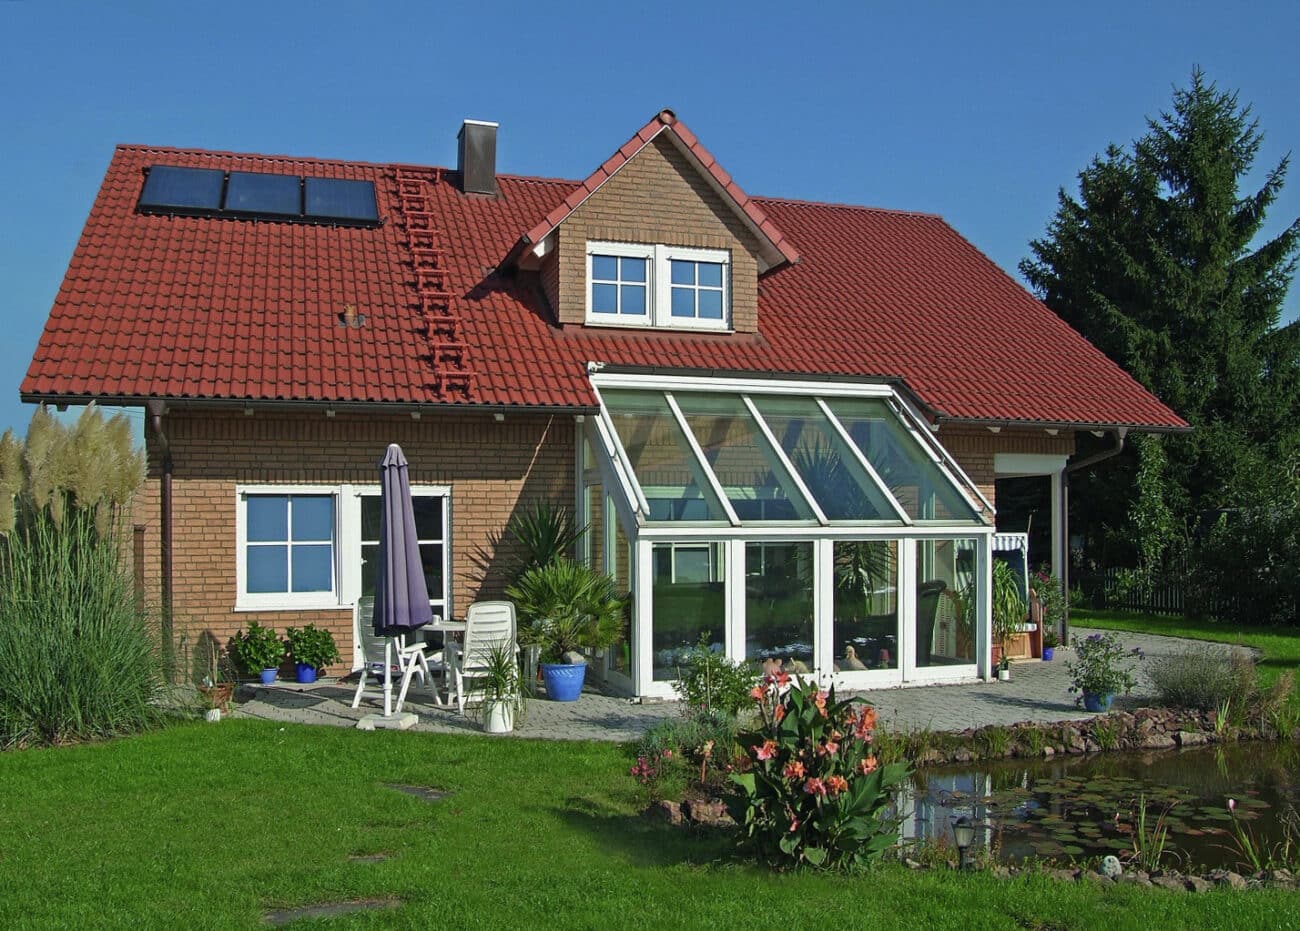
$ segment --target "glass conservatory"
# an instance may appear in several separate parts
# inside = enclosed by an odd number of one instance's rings
[[[612,685],[633,695],[670,697],[688,651],[700,644],[766,671],[779,668],[855,690],[990,675],[989,600],[993,511],[991,505],[935,439],[915,409],[890,385],[679,377],[597,373],[591,376],[601,403],[600,415],[586,419],[579,449],[578,486],[586,558],[634,594],[628,637],[592,666]]]

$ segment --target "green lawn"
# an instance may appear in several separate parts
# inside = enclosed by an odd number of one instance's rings
[[[0,754],[0,927],[256,927],[265,907],[394,895],[403,902],[398,910],[333,918],[330,927],[729,927],[1070,928],[1300,927],[1300,901],[1284,893],[1188,895],[1054,883],[1037,876],[1011,883],[948,871],[916,874],[894,865],[863,876],[779,875],[733,860],[723,839],[650,823],[637,815],[624,760],[616,746],[286,726],[252,721],[226,721],[218,725],[192,724],[100,745]],[[453,794],[432,804],[382,787],[387,780],[437,786]],[[348,854],[389,853],[378,863],[350,862]]]
[[[1151,615],[1120,611],[1071,609],[1071,625],[1240,644],[1260,650],[1262,655],[1259,667],[1262,681],[1269,684],[1283,672],[1300,670],[1300,629],[1225,624],[1213,621]]]

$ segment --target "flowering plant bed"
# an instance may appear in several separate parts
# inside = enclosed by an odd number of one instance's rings
[[[742,845],[765,860],[818,867],[861,866],[877,858],[897,840],[897,819],[886,813],[895,788],[909,776],[910,766],[904,762],[882,763],[873,746],[877,721],[875,709],[860,698],[837,701],[833,689],[824,691],[782,672],[768,675],[751,693],[760,713],[757,726],[736,736],[742,752],[737,772],[730,774],[732,790],[726,798],[728,812],[740,827]]]

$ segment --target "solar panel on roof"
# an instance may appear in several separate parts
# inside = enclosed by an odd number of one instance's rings
[[[305,215],[309,218],[371,223],[378,221],[374,186],[372,182],[306,177],[305,182]]]
[[[216,211],[220,209],[224,172],[220,170],[187,168],[174,166],[155,165],[150,168],[139,201],[140,208],[148,212]]]
[[[296,176],[232,171],[229,176],[224,207],[225,211],[243,214],[294,217],[300,216],[302,212],[301,201],[300,178]]]

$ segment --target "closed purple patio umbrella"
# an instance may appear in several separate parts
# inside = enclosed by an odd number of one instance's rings
[[[388,638],[385,647],[385,717],[391,713],[391,659],[392,638],[408,634],[430,623],[433,617],[420,556],[408,475],[408,464],[398,444],[390,444],[380,465],[381,519],[374,604],[372,621],[376,634]]]

